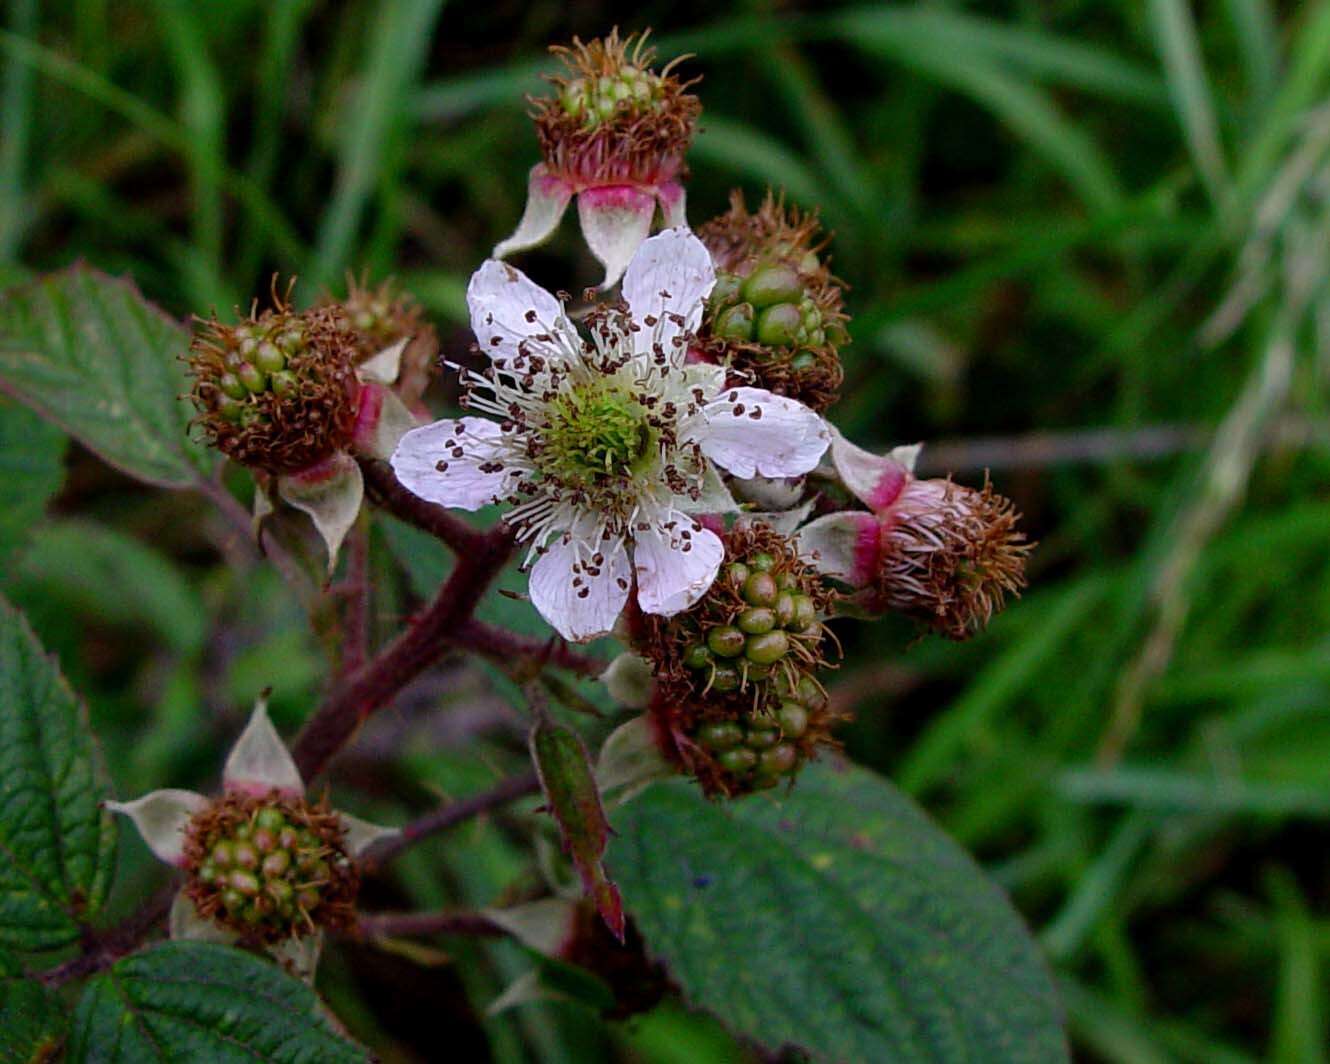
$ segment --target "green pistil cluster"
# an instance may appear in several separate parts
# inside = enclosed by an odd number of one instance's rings
[[[820,638],[821,628],[814,599],[798,590],[798,579],[792,570],[772,571],[777,562],[771,554],[763,552],[751,556],[747,562],[731,562],[722,575],[736,591],[744,605],[731,622],[704,629],[701,640],[688,647],[683,656],[684,665],[698,673],[706,688],[720,692],[737,691],[750,680],[765,679],[790,655],[796,636]]]
[[[632,116],[661,109],[664,97],[664,79],[648,70],[630,64],[622,67],[616,74],[574,78],[564,86],[559,97],[560,106],[569,117],[581,119],[583,128],[591,130],[613,119],[621,109]]]
[[[279,803],[257,804],[245,809],[243,800],[229,799],[202,815],[204,821],[195,828],[189,851],[191,874],[188,890],[201,913],[242,933],[267,942],[311,931],[320,924],[338,925],[355,892],[355,872],[341,845],[341,832],[334,815],[315,810],[302,811]]]
[[[773,348],[820,348],[828,341],[822,313],[809,291],[800,271],[788,265],[776,263],[757,267],[745,277],[720,272],[709,300],[714,335],[725,340],[742,343],[754,343]],[[810,351],[800,351],[791,361],[792,368],[799,369],[814,366],[817,357]],[[816,256],[809,252],[813,269],[817,269]]]
[[[542,437],[544,467],[550,475],[572,484],[591,487],[613,477],[629,475],[647,452],[651,436],[645,409],[634,397],[614,389],[590,387],[568,391],[554,400]]]
[[[216,412],[229,421],[246,429],[268,417],[256,399],[269,392],[280,398],[293,395],[299,387],[299,379],[288,368],[288,364],[308,351],[308,337],[302,321],[283,315],[270,320],[241,324],[232,331],[235,347],[225,351],[222,371],[217,378]]]
[[[814,716],[825,706],[825,695],[811,677],[804,677],[792,687],[787,683],[781,683],[780,699],[772,710],[737,719],[711,721],[700,726],[694,737],[696,742],[707,751],[727,778],[728,789],[736,791],[767,789],[795,776],[807,758],[806,750],[817,737],[809,735]]]

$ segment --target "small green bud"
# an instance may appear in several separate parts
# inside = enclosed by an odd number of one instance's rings
[[[683,662],[686,667],[697,670],[706,668],[713,662],[712,652],[704,645],[696,644],[688,648],[684,655]]]
[[[716,751],[729,749],[737,746],[743,741],[744,735],[742,730],[738,724],[732,721],[718,721],[703,725],[698,732],[698,739],[701,744],[709,749]]]
[[[243,383],[232,373],[223,373],[218,379],[218,386],[225,395],[235,400],[245,399],[249,393]]]
[[[786,700],[781,703],[777,714],[777,718],[783,738],[794,739],[800,738],[806,731],[808,724],[808,714],[805,707],[794,701]]]
[[[226,868],[234,863],[234,846],[229,842],[223,840],[216,843],[211,852],[210,857],[213,864],[220,868]]]
[[[789,628],[795,620],[796,612],[795,597],[787,591],[782,591],[778,596],[774,609],[776,617],[781,627]]]
[[[239,891],[232,888],[222,892],[221,897],[221,901],[225,909],[233,913],[242,909],[246,903],[246,896]]]
[[[804,297],[804,285],[798,273],[790,267],[778,265],[769,265],[757,269],[747,278],[742,287],[742,295],[760,309],[778,304],[797,303]]]
[[[717,761],[723,769],[737,776],[747,775],[758,764],[758,753],[746,747],[739,747],[723,752],[718,756]]]
[[[779,594],[775,579],[767,572],[758,571],[750,574],[744,585],[742,594],[745,601],[754,606],[774,607]]]
[[[744,302],[727,308],[718,315],[713,330],[716,335],[728,340],[742,342],[752,340],[754,333],[754,324],[755,312],[751,304]]]
[[[285,368],[286,364],[286,359],[282,352],[275,344],[265,341],[258,348],[254,355],[254,363],[260,370],[270,374]]]
[[[295,392],[298,387],[298,379],[294,374],[286,370],[282,370],[273,374],[271,378],[271,384],[273,392],[281,397],[285,397]]]
[[[286,819],[280,810],[274,807],[265,807],[258,812],[255,818],[256,827],[274,832],[279,832],[287,826]]]
[[[274,879],[266,884],[267,893],[280,909],[288,907],[294,899],[295,891],[291,884],[286,879]]]
[[[741,588],[750,575],[750,571],[749,567],[740,562],[730,563],[726,570],[727,575],[733,586]]]
[[[251,363],[243,363],[237,368],[236,375],[247,390],[252,393],[257,394],[265,390],[267,386],[267,376]]]
[[[238,869],[231,872],[229,876],[229,883],[233,889],[247,896],[256,895],[260,889],[260,883],[257,877],[251,872]]]
[[[212,882],[218,877],[218,870],[215,864],[209,860],[204,860],[200,865],[198,872],[199,878],[205,882]]]
[[[816,364],[816,357],[812,352],[806,351],[801,351],[791,359],[790,364],[791,368],[800,371],[813,368]]]
[[[707,636],[707,644],[711,651],[719,657],[730,658],[736,657],[744,652],[745,646],[745,634],[737,628],[730,626],[719,626],[711,630]]]
[[[800,316],[797,306],[787,303],[781,303],[763,310],[757,320],[756,329],[756,338],[758,342],[773,346],[789,346],[795,342],[801,325]]]
[[[258,827],[253,834],[253,847],[261,854],[271,853],[277,846],[276,834],[267,828]]]
[[[782,743],[762,752],[758,762],[758,771],[765,776],[779,776],[787,774],[794,770],[798,765],[799,757],[797,749],[789,744]]]
[[[727,692],[737,690],[741,683],[741,677],[737,668],[729,665],[717,665],[712,672],[710,680],[711,688],[719,692]]]
[[[817,609],[812,599],[806,595],[797,595],[795,599],[795,613],[794,624],[801,630],[806,630],[817,623]]]
[[[262,872],[267,877],[278,877],[284,874],[290,866],[291,860],[289,852],[285,850],[276,850],[265,857],[262,863]]]
[[[749,637],[743,653],[747,659],[759,665],[770,665],[780,660],[789,650],[789,639],[784,631],[776,630],[762,635]]]
[[[811,709],[819,709],[826,704],[827,698],[825,694],[816,682],[810,676],[804,676],[799,680],[796,691],[798,699],[802,704]]]
[[[768,571],[774,567],[775,563],[775,558],[770,554],[766,552],[760,552],[750,557],[749,561],[751,568],[760,571]]]
[[[772,609],[764,607],[755,607],[746,610],[739,614],[736,623],[742,631],[751,635],[760,635],[770,631],[776,626],[776,614]]]
[[[259,867],[259,854],[254,846],[246,841],[235,843],[233,855],[233,862],[239,869],[253,869]]]
[[[730,273],[719,272],[709,298],[713,305],[719,306],[737,299],[742,282],[742,278]]]
[[[758,750],[763,750],[776,745],[779,740],[779,734],[775,729],[760,727],[751,727],[748,733],[745,745],[751,749]]]

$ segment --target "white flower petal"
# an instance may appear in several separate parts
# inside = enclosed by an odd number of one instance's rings
[[[634,564],[638,585],[638,603],[645,612],[665,616],[677,614],[697,602],[714,581],[724,556],[723,544],[715,534],[678,510],[673,510],[661,521],[654,521],[647,530],[634,534]]]
[[[792,509],[776,511],[751,511],[740,514],[735,521],[736,526],[765,525],[781,535],[789,536],[794,534],[816,505],[816,498],[810,498],[800,505]]]
[[[703,480],[698,499],[680,498],[676,500],[677,504],[685,513],[696,514],[724,514],[734,512],[740,508],[714,465],[707,463],[703,472]]]
[[[325,936],[321,930],[311,934],[287,939],[267,949],[270,955],[293,975],[308,983],[313,983]]]
[[[894,503],[909,480],[919,450],[918,446],[897,448],[885,456],[876,455],[850,442],[832,426],[831,456],[837,473],[845,487],[873,510],[880,512]]]
[[[174,940],[187,940],[227,944],[234,942],[240,936],[227,928],[199,914],[192,900],[183,891],[177,893],[173,899],[168,918],[169,937]]]
[[[729,389],[707,404],[682,426],[684,436],[697,442],[706,456],[734,475],[743,478],[800,476],[814,468],[829,445],[828,431],[822,417],[797,401],[757,388],[741,387]]]
[[[401,483],[420,498],[445,506],[474,511],[509,494],[516,473],[484,471],[479,467],[497,459],[502,452],[502,431],[499,423],[483,418],[467,417],[455,420],[444,420],[409,431],[402,436],[390,459],[395,474]]]
[[[845,511],[818,518],[798,531],[796,541],[799,553],[821,573],[841,580],[855,587],[863,587],[873,582],[879,569],[881,545],[881,526],[876,516],[865,511]]]
[[[392,385],[398,378],[403,352],[414,337],[406,336],[360,363],[356,368],[357,376],[364,382]]]
[[[328,553],[328,572],[330,577],[336,567],[340,546],[359,513],[364,494],[362,473],[354,458],[344,453],[337,453],[315,466],[296,474],[282,476],[276,479],[277,492],[285,502],[308,515],[324,542]]]
[[[610,186],[582,191],[578,196],[578,212],[584,238],[593,254],[605,266],[606,275],[601,287],[606,290],[617,283],[650,230],[656,207],[655,195],[630,186]]]
[[[704,301],[715,284],[715,272],[709,252],[699,239],[686,229],[668,229],[644,241],[634,255],[624,276],[622,290],[635,322],[645,326],[637,336],[638,352],[649,352],[659,343],[677,365],[683,365],[685,337],[700,325]]]
[[[378,825],[343,812],[337,813],[345,831],[344,843],[347,854],[353,858],[359,857],[363,852],[380,839],[395,837],[400,834],[400,829]]]
[[[553,330],[571,330],[556,298],[511,265],[492,259],[486,261],[473,275],[468,285],[467,296],[471,325],[481,351],[497,364],[507,364],[519,354],[519,345],[544,357],[560,360],[564,357],[560,348],[552,342],[534,340],[534,336]]]
[[[229,754],[223,772],[223,786],[228,791],[239,791],[253,795],[265,795],[273,788],[293,797],[304,795],[304,783],[290,754],[269,718],[265,698],[260,698],[256,703],[249,722]]]
[[[106,801],[105,806],[108,810],[128,816],[134,823],[149,848],[160,860],[178,867],[183,865],[184,832],[191,818],[209,804],[208,799],[194,792],[180,789],[164,789],[151,792],[131,802]]]
[[[531,601],[543,618],[565,638],[574,641],[584,641],[608,633],[612,628],[628,597],[630,566],[623,541],[587,543],[587,539],[570,534],[553,541],[532,568],[529,581]],[[586,571],[589,564],[595,573]]]
[[[530,172],[527,198],[523,215],[515,232],[495,247],[492,253],[493,258],[500,259],[510,254],[535,247],[545,242],[557,227],[572,197],[573,189],[566,181],[549,174],[543,164],[537,164]]]

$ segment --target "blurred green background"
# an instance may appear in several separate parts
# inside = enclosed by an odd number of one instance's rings
[[[848,654],[833,691],[859,719],[843,733],[851,756],[898,781],[988,866],[1030,920],[1058,974],[1078,1054],[1090,1061],[1325,1061],[1330,950],[1330,468],[1325,400],[1330,351],[1330,4],[1257,0],[883,5],[444,3],[440,0],[227,3],[5,0],[0,71],[0,282],[82,260],[134,278],[148,296],[180,316],[248,303],[276,271],[299,274],[305,299],[352,270],[398,277],[436,316],[449,358],[466,352],[462,295],[468,274],[517,222],[536,149],[522,95],[539,90],[547,43],[653,25],[662,58],[691,51],[705,109],[688,192],[693,225],[719,212],[736,185],[755,199],[768,185],[823,213],[854,318],[838,425],[865,446],[928,440],[927,469],[977,484],[987,467],[1039,540],[1028,595],[968,645],[919,640],[907,624],[845,627]],[[121,791],[207,778],[256,690],[272,683],[285,727],[296,725],[323,683],[323,663],[297,604],[267,570],[228,568],[224,534],[199,501],[136,487],[73,446],[57,465],[58,434],[9,405],[0,406],[0,586],[24,606],[88,699]],[[510,950],[464,946],[432,966],[362,948],[335,952],[321,984],[354,1031],[391,1060],[474,1059],[717,1061],[740,1059],[718,1028],[673,1006],[631,1023],[606,1023],[573,1008],[531,1008],[491,1021],[480,1008],[524,963]],[[338,779],[370,813],[480,784],[519,749],[520,726],[495,676],[452,667],[357,747]],[[500,823],[451,836],[405,863],[394,904],[487,903],[524,871],[523,852]],[[570,217],[552,244],[519,260],[540,281],[571,289],[599,278]],[[376,543],[384,633],[413,601],[390,567],[406,533]],[[121,898],[128,905],[156,873],[123,832]],[[5,483],[20,475],[64,484],[47,518]],[[394,729],[410,733],[406,757],[384,760]]]

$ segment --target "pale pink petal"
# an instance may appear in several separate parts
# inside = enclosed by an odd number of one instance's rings
[[[490,465],[504,453],[501,428],[498,423],[484,418],[468,417],[456,420],[443,420],[404,433],[391,457],[391,465],[399,481],[415,495],[440,505],[474,511],[509,494],[516,474],[508,470],[495,471]]]
[[[277,492],[285,502],[308,515],[326,545],[329,576],[335,570],[340,546],[359,513],[364,493],[362,475],[358,464],[350,455],[339,452],[310,468],[295,474],[279,477],[276,482]]]
[[[529,583],[531,601],[538,611],[563,637],[572,641],[584,641],[608,633],[613,627],[628,597],[630,570],[627,552],[622,541],[599,542],[593,550],[582,538],[570,535],[554,540],[532,567]]]
[[[468,282],[467,296],[471,325],[481,351],[498,365],[510,364],[521,351],[536,353],[545,358],[561,360],[566,356],[557,342],[535,337],[567,333],[572,327],[566,321],[562,307],[553,295],[529,279],[525,274],[506,263],[491,259],[482,264]]]
[[[757,388],[741,387],[725,390],[682,425],[683,436],[698,443],[706,456],[738,478],[801,476],[815,467],[828,446],[829,436],[825,422],[818,414],[797,401]]]
[[[836,471],[845,487],[873,510],[881,512],[894,503],[911,477],[911,472],[918,447],[898,448],[886,456],[876,455],[852,443],[833,427],[832,432],[831,455]]]
[[[168,917],[168,929],[170,938],[174,940],[186,940],[228,944],[236,941],[239,935],[235,932],[199,914],[193,901],[181,891],[174,896]]]
[[[635,322],[645,326],[637,335],[638,351],[651,351],[658,345],[669,354],[675,365],[683,365],[686,339],[700,324],[704,301],[715,284],[715,272],[709,252],[699,239],[686,229],[668,229],[642,242],[624,274],[622,290]]]
[[[799,552],[821,573],[841,580],[855,587],[863,587],[873,582],[879,569],[881,546],[881,525],[876,515],[863,511],[845,511],[818,518],[798,531],[796,541]]]
[[[208,799],[194,792],[178,789],[165,789],[152,792],[131,802],[108,801],[104,803],[108,810],[128,816],[134,823],[149,848],[160,860],[177,867],[184,866],[184,832],[191,818],[208,805]]]
[[[529,588],[532,603],[544,618],[567,640],[582,642],[609,632],[628,599],[629,575],[628,553],[621,540],[600,541],[593,549],[584,536],[566,535],[553,540],[532,567]]]
[[[304,783],[290,754],[269,718],[265,699],[260,698],[256,703],[249,722],[229,754],[223,770],[224,789],[261,797],[274,789],[287,796],[300,797],[304,792]]]
[[[582,191],[578,196],[578,210],[583,236],[594,255],[606,268],[602,289],[608,289],[618,282],[637,250],[649,233],[655,210],[655,198],[652,194],[630,186],[609,186]]]
[[[683,185],[677,181],[671,181],[663,184],[656,190],[665,226],[672,228],[687,228],[686,209],[686,197]]]
[[[363,852],[380,839],[392,838],[400,834],[399,829],[374,824],[340,811],[338,815],[345,832],[344,845],[348,855],[353,858],[359,857]]]
[[[637,601],[645,612],[665,616],[677,614],[697,602],[713,583],[724,556],[723,544],[717,535],[683,513],[673,509],[661,520],[651,522],[646,530],[637,530],[634,535],[634,565],[638,586]]]
[[[368,381],[360,389],[358,410],[353,436],[353,449],[358,453],[381,459],[389,458],[404,434],[417,426],[419,422],[396,393],[385,385]]]
[[[313,983],[324,940],[324,932],[320,930],[315,933],[287,939],[268,947],[269,954],[284,968],[291,974],[307,983]]]
[[[557,227],[568,205],[573,193],[572,187],[562,179],[548,174],[543,164],[537,164],[530,172],[527,201],[517,230],[493,249],[492,257],[499,260],[510,254],[538,246],[546,241]]]
[[[356,370],[357,375],[362,382],[390,385],[396,382],[400,372],[402,354],[414,337],[407,336],[378,352],[357,365]]]

